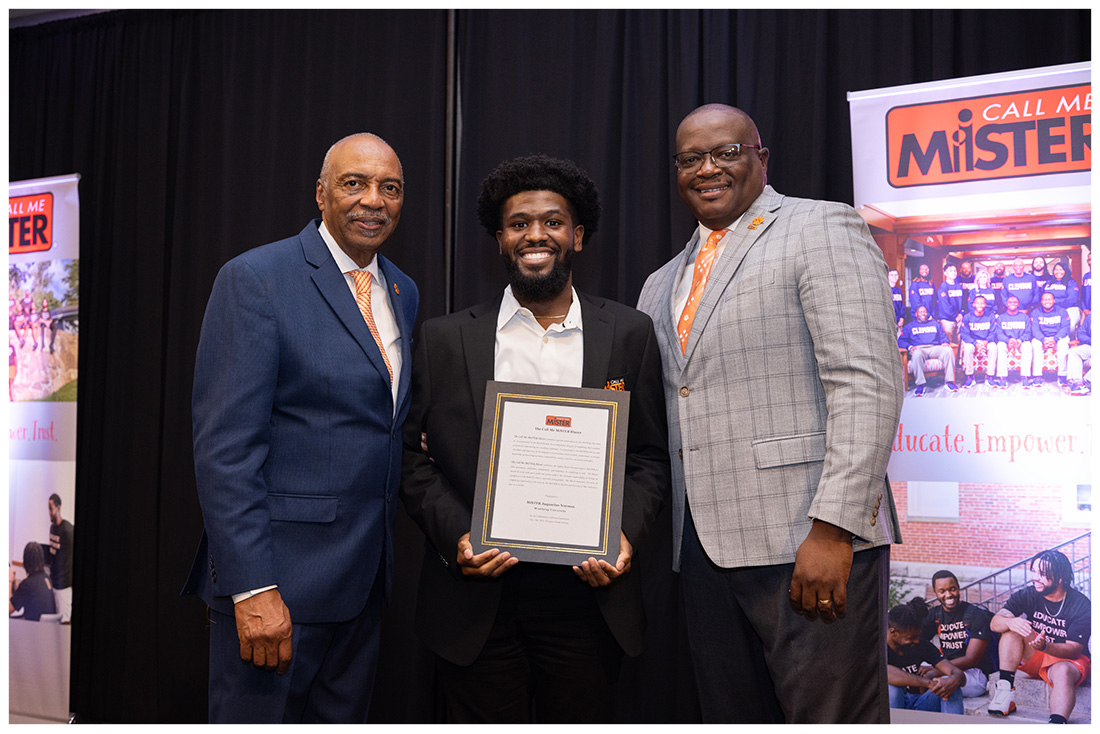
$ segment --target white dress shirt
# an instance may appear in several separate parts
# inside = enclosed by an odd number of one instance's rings
[[[702,247],[710,236],[713,231],[699,222],[698,226],[699,238],[680,273],[673,291],[672,304],[671,302],[673,323],[678,323],[691,291],[695,261]],[[716,247],[715,259],[711,267],[711,272],[713,272],[733,230],[738,226],[744,214],[726,228],[728,230],[719,241]]]
[[[505,290],[498,315],[495,346],[494,379],[499,381],[581,387],[583,365],[583,330],[580,304],[575,290],[571,289],[572,301],[563,324],[555,323],[544,329],[536,320],[533,313],[516,300],[509,285]]]
[[[371,292],[371,302],[372,314],[388,359],[393,370],[393,377],[391,388],[395,413],[402,364],[401,347],[401,337],[387,291],[388,285],[378,266],[378,261],[375,257],[366,268],[360,268],[338,245],[322,221],[319,231],[344,277],[353,298],[356,293],[355,283],[350,271],[365,270],[372,275]]]

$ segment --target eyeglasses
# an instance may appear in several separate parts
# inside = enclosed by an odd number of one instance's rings
[[[763,146],[750,144],[731,143],[718,146],[709,151],[684,151],[673,156],[674,163],[679,171],[685,173],[692,173],[701,167],[708,154],[716,166],[723,167],[728,167],[740,160],[742,148],[754,148],[759,150]]]

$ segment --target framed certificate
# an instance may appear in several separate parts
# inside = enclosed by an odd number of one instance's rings
[[[491,381],[487,384],[470,539],[475,555],[496,547],[522,560],[574,566],[591,557],[614,564],[618,558],[629,409],[629,392]]]

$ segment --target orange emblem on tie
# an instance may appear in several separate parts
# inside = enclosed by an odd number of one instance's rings
[[[369,271],[353,270],[349,272],[353,279],[356,291],[356,302],[370,332],[379,349],[381,356],[388,371],[391,385],[393,384],[393,370],[373,316],[370,292],[372,277]]]
[[[727,230],[721,229],[712,232],[696,258],[692,283],[688,298],[677,325],[678,338],[682,349],[682,353],[686,355],[686,346],[691,329],[692,323],[708,279],[710,270],[717,256],[716,248],[718,243]]]

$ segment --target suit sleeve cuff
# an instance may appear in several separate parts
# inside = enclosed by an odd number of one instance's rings
[[[277,585],[272,585],[237,594],[232,595],[232,600],[234,604],[236,604],[246,599],[266,591],[277,588]]]

